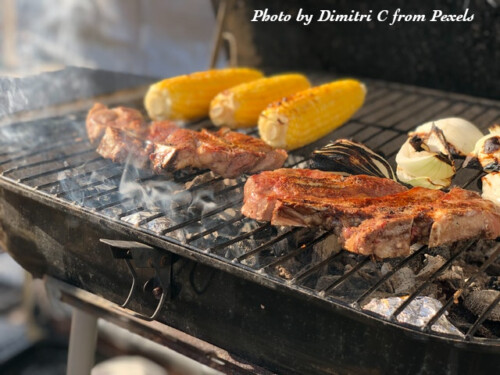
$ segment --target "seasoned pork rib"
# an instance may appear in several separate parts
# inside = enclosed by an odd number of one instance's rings
[[[297,198],[301,202],[315,197],[321,201],[327,199],[342,199],[348,197],[378,197],[407,190],[405,187],[391,180],[368,176],[354,176],[346,177],[333,173],[316,170],[300,169],[279,169],[274,171],[264,172],[250,177],[245,184],[244,193],[244,204],[242,208],[242,213],[257,220],[271,221],[276,203]],[[303,220],[309,220],[311,216],[299,215]],[[310,226],[307,222],[295,225],[303,226]],[[276,225],[294,225],[283,222]]]
[[[399,193],[392,196],[403,201],[397,208],[389,200],[373,204],[386,204],[385,209],[373,213],[373,219],[365,221],[359,226],[355,228],[344,228],[345,249],[366,254],[374,253],[380,257],[408,255],[411,243],[425,243],[432,247],[478,237],[494,239],[500,236],[500,210],[491,202],[484,200],[476,193],[458,188],[454,188],[448,193],[433,191],[422,188],[415,188],[408,191],[406,198]],[[398,229],[404,233],[404,241],[391,232]],[[399,245],[393,247],[395,241]],[[418,197],[416,203],[413,197]],[[406,207],[402,206],[406,200]]]
[[[209,169],[227,178],[233,178],[245,173],[253,173],[267,169],[280,168],[288,156],[284,150],[275,150],[259,139],[243,134],[232,132],[225,128],[213,133],[203,130],[199,132],[187,129],[179,129],[173,132],[165,139],[156,145],[154,153],[150,156],[153,168],[157,172],[164,170],[176,170],[189,167]]]
[[[117,162],[124,162],[130,154],[129,160],[134,164],[143,167],[151,166],[155,172],[159,173],[165,170],[170,171],[186,168],[194,168],[209,169],[227,178],[233,178],[245,173],[253,173],[281,167],[288,156],[285,150],[275,150],[259,139],[224,128],[214,133],[205,130],[197,131],[177,127],[175,123],[168,121],[154,121],[149,125],[144,119],[140,112],[132,108],[120,107],[111,109],[97,102],[89,112],[86,123],[88,135],[91,142],[102,141],[96,151],[103,156]],[[147,155],[152,163],[146,163],[143,155]]]
[[[411,243],[428,243],[431,247],[465,239],[480,237],[493,239],[500,236],[500,210],[492,203],[482,199],[475,193],[456,188],[447,193],[423,188],[416,188],[406,191],[402,188],[392,191],[381,188],[391,180],[373,177],[369,183],[366,176],[354,176],[342,179],[335,177],[330,180],[331,190],[322,187],[326,182],[318,182],[317,171],[294,172],[302,175],[302,187],[290,177],[290,172],[277,171],[250,177],[245,187],[245,203],[242,209],[243,214],[259,220],[269,220],[273,225],[315,226],[334,231],[341,236],[344,248],[350,251],[367,255],[374,255],[381,258],[409,255]],[[346,181],[353,178],[358,178],[358,184]],[[378,188],[370,186],[370,182],[375,186],[377,179],[380,184]],[[365,191],[359,188],[366,179]],[[332,186],[340,190],[338,194]],[[274,181],[268,177],[274,177]]]

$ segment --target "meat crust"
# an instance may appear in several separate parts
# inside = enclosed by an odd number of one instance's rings
[[[123,107],[109,108],[97,102],[89,112],[86,121],[87,132],[91,142],[101,141],[96,151],[103,156],[117,162],[124,162],[128,155],[133,163],[145,167],[150,166],[157,173],[188,168],[209,169],[226,178],[233,178],[245,173],[253,173],[281,167],[288,156],[285,150],[276,150],[269,146],[262,140],[224,128],[214,133],[205,130],[197,131],[178,127],[175,123],[168,121],[155,121],[148,125],[140,112],[131,108]],[[146,152],[150,163],[143,160]],[[135,156],[139,160],[132,160]]]
[[[279,170],[250,177],[245,186],[244,206],[241,213],[256,219],[270,221],[275,225],[318,227],[333,231],[339,235],[345,249],[353,252],[382,258],[404,256],[410,254],[410,245],[414,243],[426,243],[432,247],[461,240],[478,237],[494,239],[500,236],[500,209],[491,202],[484,200],[476,193],[457,188],[452,189],[449,193],[422,188],[405,189],[392,186],[393,181],[376,177],[354,176],[345,178],[335,177],[330,178],[330,186],[326,188],[326,182],[319,181],[317,173],[304,170],[293,172]],[[302,176],[302,182],[296,182],[291,177],[294,173]]]
[[[250,177],[245,184],[244,193],[244,204],[242,208],[242,213],[257,220],[271,221],[274,210],[278,202],[288,202],[292,203],[296,200],[299,205],[315,198],[319,204],[328,200],[351,197],[364,198],[382,196],[407,190],[405,187],[391,180],[368,176],[352,176],[346,177],[335,173],[316,170],[302,169],[279,169],[274,171],[264,172]],[[282,217],[285,221],[277,222],[276,225],[290,225],[295,220],[309,220],[314,218],[300,214],[294,219]],[[304,223],[303,227],[312,225]],[[307,205],[303,205],[306,210]]]
[[[129,132],[138,137],[144,137],[148,130],[148,125],[141,113],[136,109],[125,107],[118,107],[111,109],[100,103],[95,103],[93,107],[90,109],[86,119],[86,127],[88,136],[91,143],[96,143],[101,140],[107,127],[124,130]]]
[[[243,134],[232,132],[227,129],[222,129],[214,133],[209,132],[203,129],[199,132],[187,129],[178,129],[170,134],[159,144],[155,147],[155,151],[150,156],[153,169],[157,172],[164,170],[176,170],[188,167],[209,169],[226,178],[233,178],[245,173],[253,173],[264,170],[278,168],[282,166],[287,157],[287,153],[283,150],[275,150],[259,139]]]

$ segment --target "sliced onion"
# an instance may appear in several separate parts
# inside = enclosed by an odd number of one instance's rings
[[[423,186],[436,189],[448,187],[451,183],[451,179],[455,173],[455,168],[453,162],[449,156],[443,153],[432,152],[429,148],[429,151],[417,151],[412,143],[412,139],[408,139],[401,148],[396,157],[396,161],[398,165],[397,170],[397,175],[400,180],[413,186]]]
[[[408,184],[415,187],[423,187],[431,189],[442,189],[450,186],[451,182],[451,177],[447,179],[432,179],[428,177],[415,177],[410,175],[406,173],[402,169],[398,167],[396,172],[398,177],[400,181]]]
[[[482,197],[492,201],[496,204],[500,206],[500,172],[494,172],[488,174],[482,178]]]
[[[476,143],[473,151],[471,152],[466,161],[466,165],[474,165],[470,160],[476,159],[482,167],[485,172],[500,172],[500,125],[495,125],[489,128],[490,134],[481,137]]]
[[[442,131],[446,140],[453,150],[453,153],[458,155],[465,156],[473,150],[476,143],[484,134],[473,124],[465,119],[452,117],[426,123],[416,128],[414,132],[410,133],[410,136],[417,134],[429,133],[434,125]]]

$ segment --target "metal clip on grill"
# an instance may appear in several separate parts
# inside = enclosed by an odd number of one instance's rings
[[[112,254],[115,259],[124,259],[132,277],[132,283],[127,298],[121,306],[125,310],[134,297],[134,294],[138,292],[138,278],[132,260],[137,268],[153,268],[155,271],[155,277],[149,280],[143,287],[144,292],[152,292],[159,301],[152,315],[150,316],[135,312],[131,312],[131,315],[145,320],[150,321],[157,319],[167,300],[171,297],[172,275],[172,255],[144,244],[132,241],[123,241],[104,239],[99,240],[110,246]]]

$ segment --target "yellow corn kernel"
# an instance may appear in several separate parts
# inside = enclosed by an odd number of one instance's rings
[[[351,79],[346,79],[333,82],[299,92],[278,102],[273,103],[261,113],[258,123],[260,135],[265,142],[274,147],[292,150],[306,145],[313,142],[326,135],[347,121],[363,104],[366,92],[366,87],[358,81]]]
[[[166,79],[151,85],[145,97],[144,103],[149,116],[155,120],[163,120],[167,119],[182,120],[191,120],[203,117],[208,116],[210,102],[216,94],[224,90],[239,84],[257,79],[263,77],[263,74],[258,70],[246,68],[226,68],[228,69],[212,70],[197,72],[187,75],[178,76]]]
[[[224,91],[218,94],[211,102],[209,115],[213,123],[218,126],[226,126],[232,128],[241,128],[255,126],[258,120],[259,114],[265,109],[267,105],[282,98],[306,89],[310,87],[310,83],[306,77],[300,74],[284,74],[266,78],[262,78],[235,86]]]

